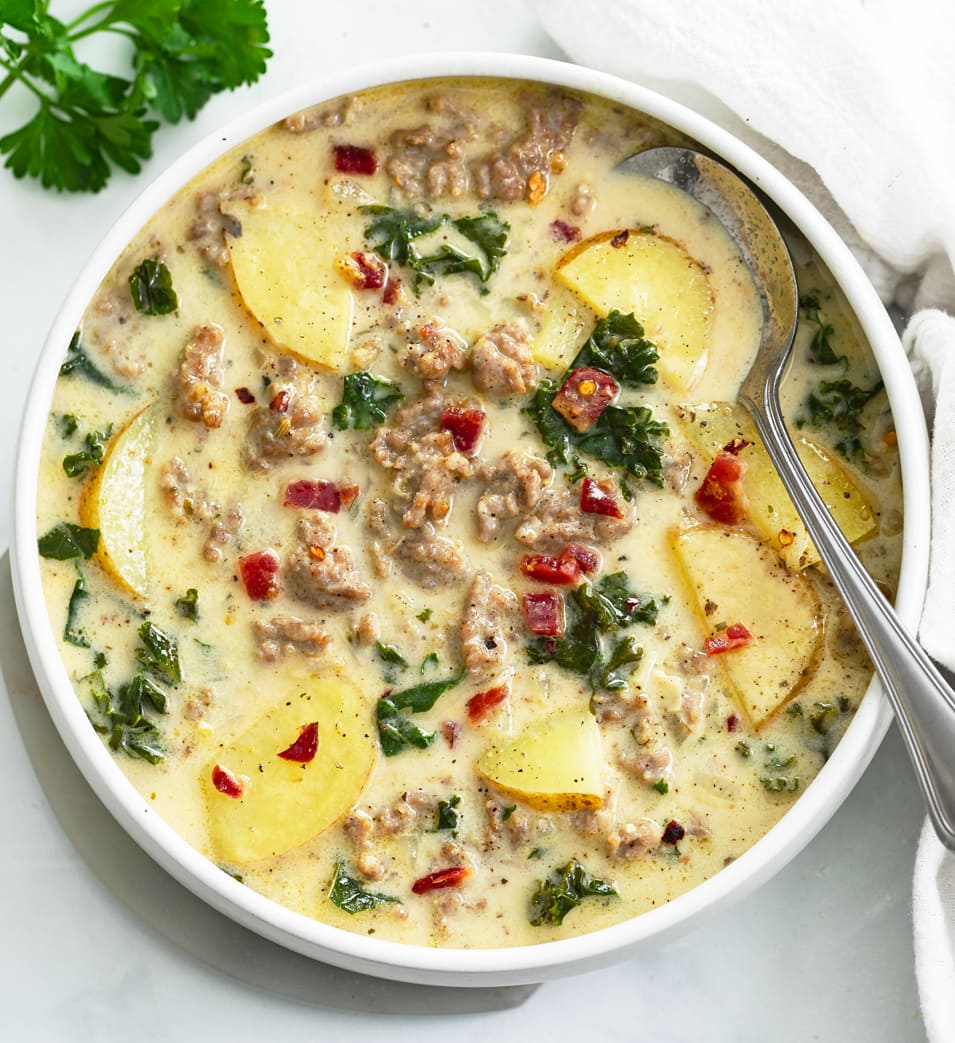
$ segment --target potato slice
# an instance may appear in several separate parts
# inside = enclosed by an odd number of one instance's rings
[[[85,492],[80,505],[80,518],[82,525],[100,530],[100,542],[96,558],[105,571],[124,589],[141,598],[147,598],[150,585],[150,574],[145,528],[146,476],[156,437],[156,410],[150,405],[137,414],[114,436],[107,449],[103,461]]]
[[[539,331],[532,341],[531,348],[535,361],[547,368],[563,370],[571,363],[584,339],[583,334],[588,324],[584,314],[585,310],[576,298],[565,290],[558,290],[547,300]]]
[[[753,444],[740,451],[739,456],[747,465],[743,483],[752,523],[776,549],[790,569],[801,569],[817,563],[819,556],[746,411],[738,405],[718,403],[684,409],[684,424],[694,442],[711,461],[724,445],[741,436]],[[869,496],[848,471],[826,448],[805,435],[796,435],[794,441],[797,451],[813,483],[849,542],[855,543],[874,533],[877,527],[877,519]]]
[[[201,783],[206,795],[210,834],[215,856],[223,861],[244,863],[278,855],[297,847],[327,829],[354,805],[364,788],[376,759],[377,746],[370,730],[371,712],[357,687],[337,676],[314,678],[308,689],[285,699],[263,715],[231,743],[224,744],[202,770]],[[279,757],[298,737],[304,726],[318,724],[318,748],[313,760],[300,762]],[[241,795],[236,798],[220,791],[212,782],[216,765],[230,773],[240,784]]]
[[[559,260],[555,277],[576,292],[602,317],[614,309],[634,315],[644,327],[646,335],[658,348],[660,359],[658,367],[662,377],[679,391],[691,388],[702,375],[707,363],[714,296],[706,271],[676,240],[648,229],[628,229],[603,233],[577,245]]]
[[[539,810],[563,811],[602,807],[604,788],[602,777],[603,761],[599,729],[594,717],[589,712],[571,712],[548,717],[530,725],[510,743],[492,745],[477,762],[477,771],[505,794]]]
[[[821,611],[815,591],[805,576],[786,570],[771,547],[742,531],[713,526],[700,526],[676,532],[673,545],[678,559],[694,593],[694,605],[706,636],[715,633],[719,624],[744,624],[755,640],[751,645],[727,651],[716,656],[728,676],[738,702],[757,728],[794,695],[815,666],[822,642]]]
[[[235,281],[247,310],[261,323],[276,346],[332,369],[341,369],[346,361],[353,311],[353,293],[337,269],[334,260],[346,250],[333,222],[321,214],[276,207],[244,210],[241,215],[241,236],[226,236]]]

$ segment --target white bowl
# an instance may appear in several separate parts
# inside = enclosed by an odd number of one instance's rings
[[[894,329],[869,281],[826,220],[779,172],[736,138],[681,105],[626,81],[577,66],[525,56],[465,53],[402,58],[329,75],[262,105],[201,142],[152,183],[114,225],[86,265],[53,324],[37,367],[21,431],[15,484],[13,570],[17,607],[30,659],[52,719],[76,763],[100,799],[135,841],[188,889],[226,915],[262,935],[293,950],[343,968],[402,981],[453,986],[493,986],[534,982],[591,969],[622,958],[639,946],[686,929],[708,914],[744,897],[796,855],[836,811],[870,762],[888,726],[891,714],[878,682],[873,682],[837,750],[788,813],[751,849],[706,882],[662,907],[603,930],[545,944],[503,949],[436,949],[384,941],[336,929],[286,909],[228,877],[184,841],[147,804],[122,773],[86,717],[61,660],[43,597],[37,551],[36,502],[40,451],[56,378],[68,343],[98,285],[134,234],[170,196],[228,149],[292,112],[354,91],[390,83],[436,77],[488,76],[543,82],[588,92],[632,107],[684,132],[743,172],[786,212],[833,274],[857,316],[881,370],[896,423],[903,478],[905,528],[897,607],[904,622],[914,631],[928,576],[928,445],[923,416],[908,363]]]

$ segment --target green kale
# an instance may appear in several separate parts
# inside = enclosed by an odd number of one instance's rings
[[[75,414],[68,413],[59,415],[59,424],[61,437],[66,439],[72,436],[78,428],[79,424],[79,420]]]
[[[157,316],[169,314],[178,309],[178,298],[173,286],[171,274],[167,266],[156,258],[147,258],[140,263],[129,278],[130,293],[135,307],[139,312],[148,316]]]
[[[63,641],[78,647],[90,647],[90,643],[84,632],[77,626],[77,619],[82,603],[88,598],[89,594],[83,573],[77,567],[77,578],[68,604],[67,617],[63,634]]]
[[[415,618],[421,622],[427,622],[431,617],[434,611],[430,608],[426,608],[416,615]]]
[[[610,691],[626,689],[628,683],[623,668],[627,667],[631,668],[641,661],[643,654],[643,649],[638,645],[633,637],[623,637],[616,643],[606,664],[601,671],[598,687]]]
[[[117,384],[91,361],[81,345],[79,330],[74,333],[67,351],[67,355],[59,370],[61,376],[75,375],[114,392],[124,392],[128,390]]]
[[[193,621],[197,621],[199,617],[198,598],[198,592],[197,588],[188,588],[186,594],[176,599],[175,603],[175,607],[179,615],[185,618]]]
[[[338,861],[328,895],[331,902],[349,914],[353,914],[375,908],[382,904],[399,902],[398,898],[365,890],[357,879],[349,875],[342,861]]]
[[[103,428],[86,434],[84,441],[87,448],[77,453],[67,455],[63,460],[63,467],[66,474],[71,477],[84,477],[95,467],[102,463],[104,457],[106,445],[112,433],[112,424],[108,424]]]
[[[625,314],[613,309],[606,318],[599,320],[593,331],[568,368],[568,373],[580,367],[589,367],[601,370],[613,376],[620,385],[644,385],[656,383],[658,353],[656,347],[644,337],[644,329],[632,314]]]
[[[462,680],[464,672],[447,680],[422,683],[398,692],[389,692],[379,699],[376,709],[376,720],[382,752],[387,756],[394,756],[407,747],[424,749],[431,745],[436,733],[425,731],[408,718],[402,715],[401,710],[408,710],[414,713],[426,712],[432,708],[439,697]]]
[[[162,760],[166,751],[161,735],[156,725],[145,716],[144,702],[149,702],[156,712],[164,713],[166,704],[163,692],[139,671],[129,683],[121,687],[115,700],[105,683],[101,670],[97,670],[87,678],[93,697],[106,723],[100,724],[94,721],[94,726],[108,734],[110,747],[115,750],[121,750],[129,756],[144,759],[155,765]]]
[[[765,774],[760,777],[760,782],[767,791],[775,793],[794,792],[799,789],[801,782],[799,777],[788,773],[790,769],[796,766],[796,755],[785,756],[779,753],[774,743],[766,743],[765,748],[767,757],[764,763]]]
[[[612,886],[591,876],[580,862],[573,858],[565,867],[551,873],[547,880],[541,881],[531,900],[530,922],[533,927],[545,924],[560,925],[568,913],[580,904],[585,896],[616,896],[617,892]]]
[[[653,788],[661,795],[666,795],[669,791],[669,785],[665,779],[662,778],[653,784]]]
[[[402,668],[406,668],[408,663],[395,646],[376,641],[375,646],[376,651],[380,659],[386,663],[398,666]]]
[[[368,430],[382,423],[392,407],[404,397],[400,386],[386,378],[376,376],[365,370],[344,376],[342,402],[332,410],[332,418],[336,427],[343,430],[351,427],[360,430]]]
[[[835,443],[835,447],[848,461],[864,460],[865,452],[860,436],[864,429],[862,414],[866,405],[883,390],[884,384],[880,379],[871,388],[865,389],[852,384],[847,378],[836,381],[823,381],[807,395],[803,405],[804,412],[796,419],[797,428],[808,422],[818,429],[829,428],[844,435]]]
[[[462,815],[458,809],[461,802],[460,796],[455,794],[447,800],[439,800],[436,812],[436,820],[432,832],[451,831],[453,837],[457,837]]]
[[[430,651],[423,659],[421,663],[419,672],[423,675],[429,667],[436,667],[439,663],[439,657],[436,651]]]
[[[143,646],[136,650],[136,657],[141,666],[168,684],[179,684],[182,678],[177,641],[147,619],[139,628],[138,633]]]
[[[67,560],[75,558],[89,559],[96,552],[100,537],[100,530],[87,528],[63,521],[38,539],[38,549],[41,556],[52,560]]]
[[[810,722],[814,730],[822,735],[827,734],[839,720],[840,714],[839,709],[835,703],[827,701],[815,702],[809,715]]]
[[[818,297],[814,292],[800,296],[799,307],[804,313],[807,320],[815,324],[817,328],[813,336],[810,346],[810,359],[820,365],[841,365],[844,371],[848,368],[848,356],[837,356],[831,344],[830,339],[834,333],[834,327],[823,320],[820,313],[821,305]]]

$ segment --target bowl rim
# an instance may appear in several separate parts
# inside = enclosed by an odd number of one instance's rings
[[[152,810],[120,769],[87,721],[60,656],[43,594],[37,551],[36,505],[40,451],[58,369],[72,334],[101,280],[129,241],[164,202],[226,151],[291,113],[362,89],[430,79],[501,79],[531,81],[585,92],[633,108],[687,134],[737,168],[776,202],[807,238],[846,295],[879,364],[896,421],[903,478],[903,553],[896,605],[904,623],[915,630],[928,576],[928,436],[912,373],[895,330],[872,285],[849,250],[818,210],[771,164],[726,130],[675,101],[630,81],[578,65],[526,55],[474,51],[403,56],[332,72],[273,97],[199,141],[148,185],[114,223],[83,268],[51,326],[33,376],[20,430],[14,486],[12,564],[17,609],[29,657],[46,705],[66,747],[98,797],[132,838],[179,882],[215,908],[259,934],[300,953],[346,969],[414,983],[462,986],[522,984],[596,968],[621,958],[640,945],[683,930],[752,891],[798,853],[825,824],[852,789],[879,746],[892,716],[877,680],[873,680],[849,729],[817,777],[775,826],[732,864],[671,902],[613,926],[558,941],[500,949],[446,949],[386,941],[332,927],[292,911],[238,883],[193,848]]]

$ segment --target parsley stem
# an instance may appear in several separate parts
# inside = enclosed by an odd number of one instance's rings
[[[68,33],[102,11],[106,11],[115,6],[114,0],[102,0],[104,1],[90,7],[74,20],[65,26]],[[76,39],[80,37],[71,34],[69,39]],[[89,30],[84,30],[83,35],[87,34]]]

